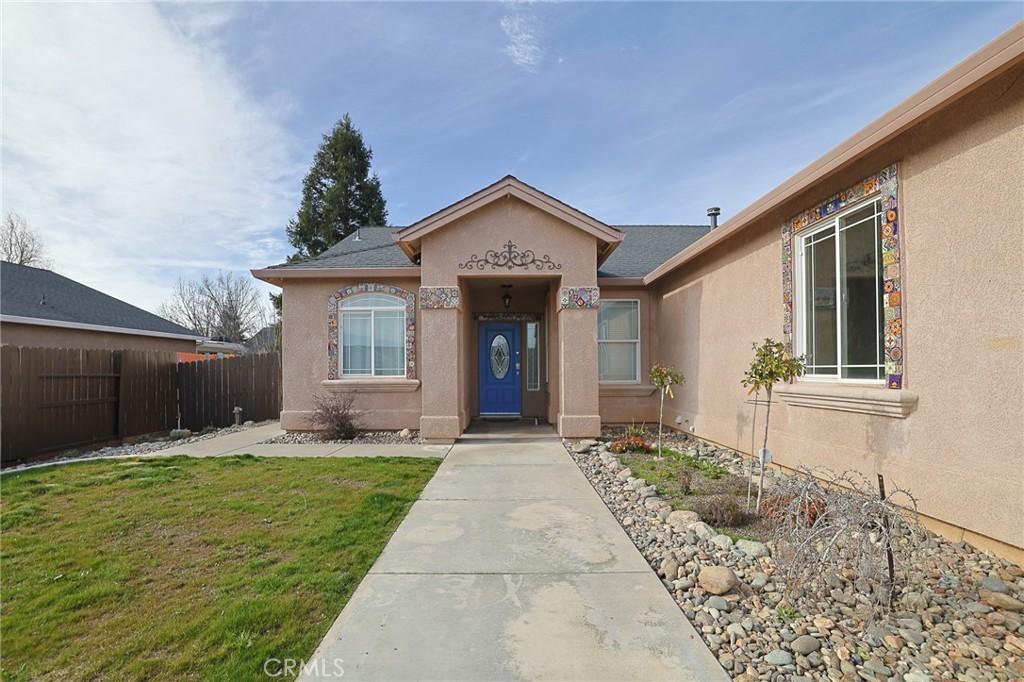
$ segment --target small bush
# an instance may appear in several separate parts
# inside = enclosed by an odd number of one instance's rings
[[[762,502],[761,511],[762,515],[768,519],[782,523],[787,512],[796,511],[794,506],[795,502],[792,495],[776,494],[767,498]],[[802,517],[802,521],[808,526],[812,526],[825,509],[825,502],[822,498],[803,499],[799,504],[799,512]]]
[[[356,397],[352,392],[338,395],[334,394],[324,395],[319,394],[314,396],[314,409],[311,419],[312,423],[323,430],[324,438],[331,440],[348,440],[354,438],[357,431],[352,406]]]
[[[609,448],[611,452],[616,454],[629,453],[645,453],[651,451],[651,445],[646,439],[640,436],[627,436],[613,442]]]
[[[685,467],[678,470],[677,475],[681,491],[684,494],[690,494],[694,473],[692,469]]]
[[[696,499],[693,510],[700,516],[701,520],[713,526],[741,526],[748,518],[738,497],[730,495],[711,495]]]

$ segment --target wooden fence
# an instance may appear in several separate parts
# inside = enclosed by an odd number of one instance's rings
[[[280,412],[280,385],[281,367],[279,354],[263,354],[196,362],[183,363],[178,366],[178,381],[182,427],[198,431],[207,426],[228,426],[234,422],[233,407],[242,407],[243,419],[261,420],[278,417]]]
[[[278,417],[280,409],[280,359],[277,353],[179,364],[174,353],[154,351],[58,349],[5,346],[0,347],[0,466],[35,460],[44,460],[63,450],[119,441],[124,438],[170,430],[177,426],[180,412],[182,427],[194,430],[234,423],[233,407],[243,407],[243,419],[261,420]]]

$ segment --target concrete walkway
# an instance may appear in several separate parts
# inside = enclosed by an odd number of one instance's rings
[[[524,439],[501,439],[492,434],[456,443],[320,645],[300,679],[337,679],[337,665],[344,669],[344,680],[467,680],[615,680],[725,680],[729,679],[555,436],[536,434]]]
[[[280,427],[278,422],[267,424],[201,440],[185,443],[170,442],[166,448],[140,454],[126,454],[87,456],[41,462],[29,465],[4,469],[0,475],[29,470],[94,460],[166,457],[180,455],[196,457],[212,457],[248,454],[264,457],[405,457],[442,458],[450,451],[451,445],[431,445],[407,443],[385,444],[352,443],[344,444],[331,443],[317,444],[262,444],[263,441],[285,433]]]

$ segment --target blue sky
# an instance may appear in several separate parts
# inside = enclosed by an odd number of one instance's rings
[[[297,208],[301,179],[324,132],[347,111],[371,144],[393,224],[407,224],[511,172],[608,223],[703,222],[707,205],[719,204],[726,219],[1012,25],[1024,12],[1020,3],[516,3],[374,4],[351,3],[56,5],[6,3],[3,12],[3,209],[19,212],[44,235],[55,270],[152,310],[178,279],[220,269],[240,271],[280,261],[290,252],[283,227]]]

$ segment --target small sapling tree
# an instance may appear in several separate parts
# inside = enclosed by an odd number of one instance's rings
[[[795,378],[803,375],[805,371],[803,357],[793,358],[786,352],[784,344],[766,337],[762,344],[753,343],[754,358],[741,383],[748,388],[748,394],[758,394],[763,390],[766,394],[766,409],[763,444],[759,458],[760,468],[756,509],[760,511],[765,465],[764,459],[767,447],[773,386],[780,382],[792,382]]]
[[[657,447],[658,455],[661,456],[662,452],[662,434],[664,401],[666,394],[671,398],[675,398],[671,387],[674,385],[682,385],[684,382],[684,376],[673,367],[659,364],[655,364],[650,371],[650,379],[653,385],[659,389],[660,397],[658,430]]]

